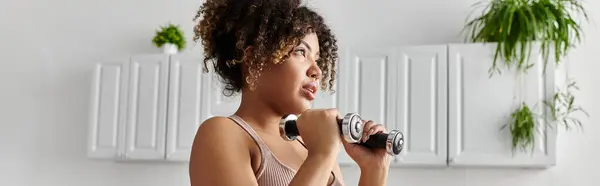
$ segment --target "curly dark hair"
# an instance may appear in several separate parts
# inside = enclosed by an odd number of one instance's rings
[[[267,62],[278,64],[287,59],[293,47],[297,46],[302,38],[307,34],[313,32],[317,35],[320,49],[318,65],[322,71],[321,89],[325,90],[328,86],[332,92],[335,79],[335,67],[338,57],[337,52],[338,48],[336,39],[330,28],[325,23],[323,17],[306,6],[302,6],[300,0],[207,0],[199,9],[193,21],[195,21],[202,17],[194,28],[194,42],[201,38],[204,49],[204,71],[208,72],[207,64],[212,61],[215,70],[225,85],[224,94],[239,92],[248,80],[244,81],[242,73],[242,62],[248,65],[250,74],[259,76]]]

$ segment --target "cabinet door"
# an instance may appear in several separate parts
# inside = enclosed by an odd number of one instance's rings
[[[126,154],[126,159],[135,160],[160,159],[164,159],[165,153],[166,120],[167,112],[168,72],[169,65],[168,56],[160,54],[150,54],[148,55],[138,55],[131,58],[130,80],[127,129]]]
[[[221,83],[217,73],[213,69],[209,63],[209,73],[203,73],[202,96],[201,120],[203,121],[209,118],[216,116],[222,116],[226,117],[232,115],[236,111],[240,104],[241,100],[241,94],[235,94],[231,96],[225,96],[223,93],[224,85]]]
[[[128,62],[126,60],[119,62],[109,62],[96,64],[93,70],[93,74],[91,86],[90,118],[89,122],[88,145],[88,157],[96,159],[105,159],[118,158],[124,151],[125,131],[123,127],[126,120],[127,95],[128,73]]]
[[[546,73],[543,73],[543,61],[536,47],[532,48],[532,53],[529,61],[535,65],[526,74],[507,69],[502,65],[504,61],[498,60],[502,73],[489,77],[488,69],[492,66],[496,44],[456,44],[449,46],[449,148],[450,166],[495,166],[518,167],[534,167],[551,165],[555,163],[555,143],[556,133],[555,129],[549,128],[541,119],[538,125],[533,152],[516,151],[514,155],[511,148],[512,137],[508,128],[501,130],[502,126],[509,123],[511,119],[511,113],[517,109],[521,102],[527,103],[535,114],[545,115],[546,110],[541,101],[553,97],[555,87],[553,66],[554,62],[549,62]]]
[[[372,120],[377,123],[385,125],[388,129],[393,128],[397,128],[393,121],[392,103],[390,105],[390,98],[396,95],[389,95],[388,88],[393,86],[389,80],[393,73],[389,67],[390,63],[390,50],[373,50],[369,51],[361,50],[349,50],[340,58],[339,85],[339,89],[338,94],[339,98],[338,107],[339,111],[342,116],[348,113],[357,113],[365,120]],[[355,164],[345,151],[341,151],[338,161],[342,164],[348,164],[353,165]]]
[[[399,47],[392,51],[392,57],[389,64],[390,73],[388,82],[389,102],[389,121],[388,130],[397,129],[404,134],[405,144],[403,151],[398,157],[394,164],[401,166],[447,166],[447,45],[433,45],[431,46],[419,46]]]
[[[177,54],[170,57],[169,87],[167,125],[166,154],[166,159],[170,161],[188,161],[191,148],[197,129],[202,122],[201,113],[201,103],[202,93],[203,75],[203,64],[201,55],[187,54]]]

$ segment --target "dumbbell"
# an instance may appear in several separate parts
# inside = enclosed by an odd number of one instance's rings
[[[399,154],[402,151],[404,142],[403,135],[399,130],[393,130],[388,133],[379,133],[371,135],[367,141],[363,143],[361,140],[363,132],[363,120],[357,113],[347,113],[343,119],[338,119],[338,124],[340,127],[340,132],[346,142],[351,143],[357,143],[369,148],[385,148],[388,154],[395,156]],[[283,116],[279,125],[281,137],[284,139],[289,141],[297,139],[297,136],[300,136],[296,123],[298,116],[291,114]]]

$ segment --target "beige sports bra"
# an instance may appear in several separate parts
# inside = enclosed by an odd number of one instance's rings
[[[249,134],[258,146],[260,150],[261,154],[261,163],[258,170],[256,174],[257,181],[259,186],[288,186],[296,174],[296,170],[295,170],[284,164],[273,154],[267,146],[252,128],[251,126],[247,124],[244,120],[239,117],[235,115],[229,117],[245,131]],[[333,182],[328,185],[332,186],[343,186],[336,177],[336,176],[332,171],[333,178]],[[299,142],[305,147],[307,147],[300,140]]]

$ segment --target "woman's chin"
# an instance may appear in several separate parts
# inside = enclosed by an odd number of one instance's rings
[[[312,101],[310,101],[306,99],[301,99],[303,100],[294,101],[292,104],[286,105],[283,106],[286,107],[287,112],[290,113],[301,113],[307,110],[312,108]]]

